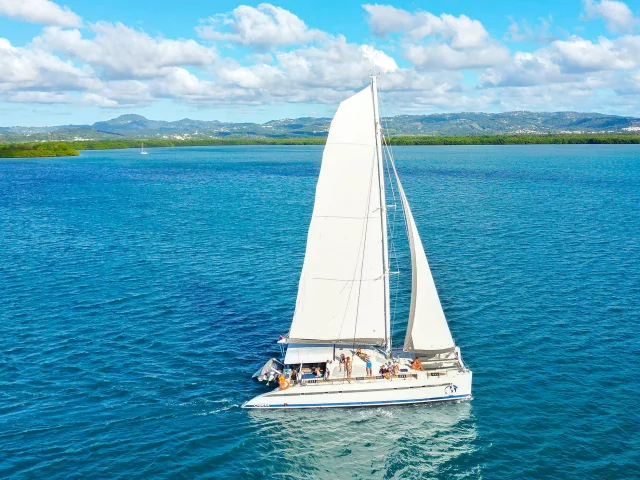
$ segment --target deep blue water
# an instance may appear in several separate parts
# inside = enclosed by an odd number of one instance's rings
[[[135,151],[86,152],[79,158],[0,162],[0,477],[61,479],[72,478],[508,478],[640,478],[640,146],[512,146],[508,147],[408,147],[395,149],[398,167],[427,251],[453,335],[474,373],[474,401],[465,404],[323,411],[247,412],[238,407],[262,389],[249,378],[266,359],[279,353],[274,340],[287,332],[293,310],[321,154],[320,147],[257,147],[154,149],[144,158]],[[394,331],[395,343],[402,344],[408,285],[400,279]],[[398,269],[405,274],[406,253],[399,252]]]

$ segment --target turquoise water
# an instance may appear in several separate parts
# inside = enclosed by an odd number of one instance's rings
[[[474,374],[474,401],[464,404],[322,411],[246,412],[239,405],[263,390],[249,378],[264,361],[278,352],[275,340],[289,329],[321,155],[319,147],[256,147],[152,149],[146,158],[133,151],[88,152],[75,159],[0,161],[0,477],[61,479],[72,478],[532,478],[640,478],[640,381],[640,148],[636,146],[514,146],[506,147],[404,147],[394,152],[454,336]],[[395,344],[402,344],[408,283],[400,279],[394,331]],[[400,254],[397,268],[406,273],[407,253]]]

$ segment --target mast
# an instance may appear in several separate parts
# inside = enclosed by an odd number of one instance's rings
[[[390,316],[389,262],[388,253],[387,214],[385,188],[384,165],[382,149],[382,132],[380,122],[378,102],[377,79],[375,75],[371,75],[371,80],[375,126],[376,148],[376,154],[378,165],[378,175],[380,202],[381,213],[382,247],[383,269],[384,295],[385,340],[385,349],[388,357],[391,355],[392,343],[391,335]]]

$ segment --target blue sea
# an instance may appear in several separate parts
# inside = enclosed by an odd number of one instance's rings
[[[83,152],[79,158],[0,160],[0,478],[88,479],[109,478],[240,478],[627,479],[640,478],[640,146],[542,146],[401,147],[393,150],[454,337],[474,375],[474,400],[461,404],[305,411],[244,411],[239,405],[265,390],[250,377],[267,359],[280,353],[276,341],[290,326],[322,152],[322,147],[224,147],[151,149],[146,157],[133,150]],[[409,294],[406,243],[393,228],[399,278],[393,286],[395,345],[402,345]]]

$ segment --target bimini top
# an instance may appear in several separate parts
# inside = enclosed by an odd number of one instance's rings
[[[289,344],[287,350],[284,362],[287,365],[295,365],[311,363],[321,363],[334,359],[334,346],[332,345],[295,344]]]

